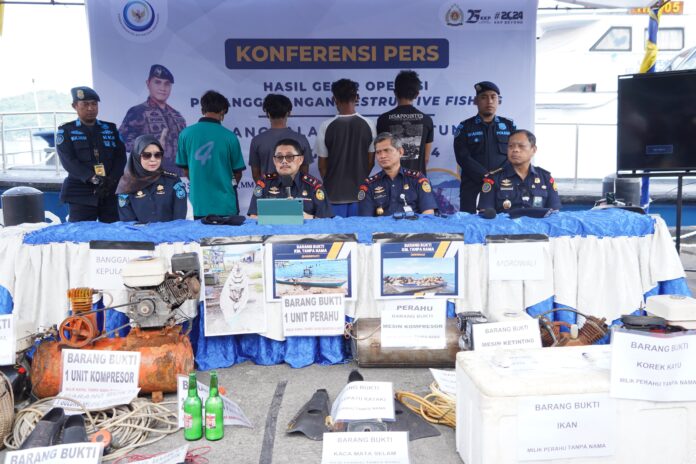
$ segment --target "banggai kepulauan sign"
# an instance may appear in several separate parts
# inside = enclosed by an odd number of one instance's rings
[[[350,236],[342,236],[333,242],[330,236],[317,236],[317,238],[302,238],[295,236],[286,236],[287,240],[281,236],[275,236],[273,242],[267,244],[265,270],[267,301],[279,301],[285,296],[314,294],[315,295],[343,295],[346,301],[355,299],[355,291],[353,287],[356,280],[353,259],[356,253],[356,241],[347,239]]]
[[[461,296],[460,274],[463,245],[463,234],[374,234],[373,239],[376,245],[374,255],[374,269],[379,269],[378,278],[373,279],[376,298],[403,298],[409,296],[419,296],[453,298]]]
[[[267,328],[267,317],[264,302],[263,273],[263,250],[262,237],[240,237],[206,238],[201,241],[205,282],[205,301],[204,306],[205,336],[213,336],[265,332]]]

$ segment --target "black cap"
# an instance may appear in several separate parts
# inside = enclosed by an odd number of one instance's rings
[[[168,80],[172,83],[174,83],[174,79],[173,75],[164,65],[155,64],[151,66],[149,74],[148,79],[149,80],[154,77],[161,79]]]
[[[84,101],[93,100],[99,102],[100,100],[99,96],[94,90],[90,88],[85,86],[75,87],[71,89],[71,93],[74,104],[79,101]]]
[[[491,90],[495,92],[499,95],[500,95],[500,91],[497,85],[492,82],[488,81],[481,81],[483,82],[475,83],[474,87],[476,91],[476,95],[478,95],[483,92]]]

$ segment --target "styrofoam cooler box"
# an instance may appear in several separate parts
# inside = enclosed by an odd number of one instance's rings
[[[524,397],[551,395],[609,394],[610,345],[489,352],[463,351],[458,353],[456,365],[457,391],[456,418],[456,446],[459,454],[465,464],[497,464],[517,462],[517,415],[518,401]],[[696,463],[696,402],[658,402],[616,399],[617,410],[615,444],[615,451],[612,456],[598,457],[580,457],[566,459],[523,461],[529,463],[601,464],[616,463],[673,464]]]

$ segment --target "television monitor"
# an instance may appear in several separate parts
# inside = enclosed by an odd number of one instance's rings
[[[619,76],[618,85],[617,150],[617,172],[619,176],[654,173],[660,175],[692,173],[696,175],[696,70],[650,73]]]

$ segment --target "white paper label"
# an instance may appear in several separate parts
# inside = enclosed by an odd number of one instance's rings
[[[375,382],[358,381],[349,383],[345,386],[332,405],[331,415],[336,422],[343,421],[359,420],[380,419],[390,421],[394,421],[394,403],[392,386],[392,382]]]
[[[176,464],[183,463],[185,460],[189,445],[187,444],[169,452],[164,453],[142,460],[137,460],[138,464]]]
[[[409,464],[408,432],[346,432],[344,433],[327,433],[323,434],[322,464],[361,464],[365,463],[376,464]]]
[[[613,331],[611,347],[612,353],[610,395],[617,398],[635,399],[657,401],[696,401],[696,334],[652,335],[640,332],[632,332],[621,330]]]
[[[518,447],[518,459],[522,461],[566,459],[580,457],[610,456],[614,454],[616,431],[615,427],[617,412],[616,401],[605,395],[549,395],[532,397],[519,397],[518,402],[517,435]]]
[[[438,385],[439,389],[444,393],[456,398],[457,387],[456,382],[456,371],[448,371],[430,368],[430,371]]]
[[[14,365],[16,361],[16,340],[14,315],[10,314],[0,316],[0,365]]]
[[[235,402],[224,396],[220,395],[223,401],[223,421],[224,425],[235,425],[249,428],[253,428],[253,426],[240,407]],[[188,376],[179,375],[177,379],[177,397],[179,405],[178,412],[178,424],[181,429],[184,425],[184,402],[188,394]],[[201,382],[197,381],[197,390],[203,405],[207,399],[209,392],[209,387]]]
[[[345,308],[343,295],[319,294],[308,294],[304,295],[282,296],[283,330],[285,336],[324,336],[343,335],[345,328]]]
[[[473,332],[474,350],[478,351],[494,349],[529,348],[541,348],[541,340],[538,320],[529,318],[520,320],[489,323],[473,324]]]
[[[381,314],[381,346],[387,348],[409,348],[442,349],[446,348],[446,337],[445,333],[446,309],[447,301],[442,299],[399,299],[385,302],[385,306]]]
[[[122,404],[128,404],[137,394],[139,390],[138,386],[141,352],[63,349],[62,354],[62,384],[60,396],[70,398],[81,402],[89,409],[101,409]],[[54,406],[64,405],[70,407],[71,403],[64,400],[54,400]],[[71,411],[76,414],[82,411]]]
[[[64,464],[68,462],[71,464],[98,464],[101,460],[103,450],[103,446],[98,443],[77,443],[75,444],[66,444],[47,447],[32,448],[24,450],[8,451],[5,457],[4,464],[11,464],[30,463],[53,464]]]
[[[544,280],[545,276],[545,257],[548,246],[548,242],[523,242],[521,243],[491,243],[487,244],[488,253],[489,275],[489,280]]]
[[[154,251],[146,250],[133,250],[125,249],[121,250],[107,249],[90,249],[89,253],[90,265],[90,286],[93,288],[109,290],[120,290],[124,288],[121,274],[123,266],[131,260],[144,256],[152,256]]]

